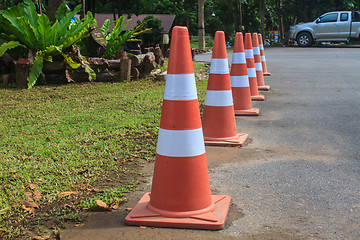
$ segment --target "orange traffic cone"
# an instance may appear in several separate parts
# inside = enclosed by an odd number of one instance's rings
[[[247,64],[247,68],[249,80],[250,89],[251,95],[251,99],[255,101],[264,101],[265,99],[264,95],[259,95],[258,88],[256,73],[255,66],[253,50],[252,42],[250,33],[246,33],[245,36],[244,46],[245,48],[245,55]]]
[[[230,73],[230,77],[231,83],[234,108],[235,115],[255,115],[255,116],[259,115],[259,109],[252,107],[250,88],[245,55],[244,48],[243,40],[243,36],[241,32],[237,32],[235,36],[235,40],[232,58],[232,64]]]
[[[205,145],[232,146],[242,146],[248,138],[248,134],[243,133],[237,134],[232,96],[230,79],[228,63],[225,40],[225,35],[223,31],[217,31],[215,34],[213,50],[208,83],[203,114],[203,129]]]
[[[231,197],[223,195],[211,195],[200,115],[189,40],[188,29],[185,27],[175,26],[172,31],[169,60],[160,125],[151,194],[147,192],[127,216],[125,220],[128,225],[142,225],[149,226],[206,229],[216,230],[223,229],[229,207]]]
[[[260,52],[258,37],[257,33],[253,33],[252,44],[253,42],[253,49],[255,65],[257,79],[258,87],[259,90],[266,90],[266,91],[270,89],[270,86],[266,85],[265,86],[263,73],[262,66]]]
[[[271,76],[271,73],[267,71],[267,68],[266,61],[264,48],[262,36],[261,34],[258,34],[259,46],[260,50],[261,60],[263,71],[263,75],[266,76]]]

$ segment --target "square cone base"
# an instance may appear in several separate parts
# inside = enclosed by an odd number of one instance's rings
[[[246,143],[248,139],[248,134],[244,133],[239,133],[241,134],[237,134],[236,137],[228,138],[211,138],[205,137],[204,140],[206,146],[239,146],[241,147],[246,144]]]
[[[269,72],[265,72],[264,71],[263,76],[271,76],[271,73]]]
[[[158,214],[147,209],[147,205],[150,200],[150,191],[142,197],[138,203],[126,217],[125,221],[127,225],[136,225],[147,226],[160,227],[183,228],[197,229],[214,230],[219,230],[224,228],[225,223],[229,208],[231,199],[230,196],[222,195],[212,195],[212,200],[215,205],[215,210],[212,212],[204,213],[199,215],[195,215],[188,218],[175,218],[163,217]]]
[[[265,85],[263,86],[258,86],[258,90],[267,91],[269,91],[270,87],[269,85]]]
[[[251,96],[251,100],[254,101],[265,101],[265,96],[261,95],[257,95],[255,96]]]
[[[251,108],[253,109],[243,110],[234,110],[236,116],[259,116],[260,112],[259,108]]]

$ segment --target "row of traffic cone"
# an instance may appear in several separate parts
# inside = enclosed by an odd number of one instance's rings
[[[225,42],[225,36],[223,32],[217,32],[215,36],[213,53],[203,116],[203,122],[201,123],[188,31],[186,27],[173,27],[167,75],[157,147],[156,158],[151,193],[146,193],[128,215],[125,220],[128,225],[206,229],[216,230],[224,227],[225,222],[231,198],[225,195],[211,195],[205,151],[205,144],[242,145],[248,134],[237,134],[234,114],[244,111],[251,115],[258,115],[258,110],[251,107],[249,80],[245,78],[244,64],[249,62],[248,68],[255,68],[255,63],[243,58],[248,54],[241,48],[242,36],[238,34],[234,45],[239,42],[239,46],[235,46],[231,74],[229,72]],[[246,95],[246,103],[238,103],[242,95]],[[236,105],[233,104],[233,96]]]

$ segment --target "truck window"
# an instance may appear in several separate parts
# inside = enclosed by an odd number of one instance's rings
[[[355,22],[359,22],[360,20],[360,13],[358,12],[353,12],[352,15],[352,21]]]
[[[340,20],[341,21],[348,21],[348,13],[341,13]]]
[[[329,13],[331,14],[327,14],[319,18],[318,24],[319,23],[333,22],[337,22],[338,14],[339,13]]]

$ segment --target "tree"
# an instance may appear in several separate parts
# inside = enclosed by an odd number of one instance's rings
[[[205,50],[205,33],[204,16],[204,0],[198,0],[198,35],[199,49],[201,50]]]

